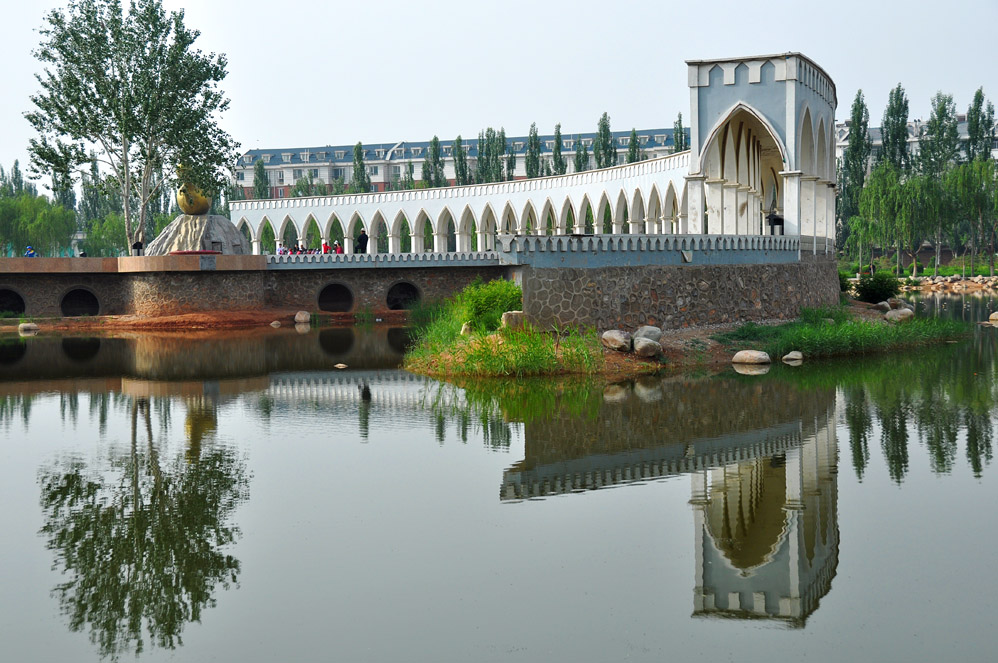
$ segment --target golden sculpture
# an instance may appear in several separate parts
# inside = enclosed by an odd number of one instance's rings
[[[202,215],[207,213],[211,206],[212,200],[204,195],[202,191],[192,184],[186,183],[182,183],[177,192],[177,202],[180,208],[185,214],[192,215]]]

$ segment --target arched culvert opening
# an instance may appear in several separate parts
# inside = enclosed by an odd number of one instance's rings
[[[24,299],[14,290],[8,288],[4,288],[0,290],[0,318],[4,315],[19,315],[25,313],[26,307]]]
[[[92,316],[98,315],[100,310],[100,305],[96,296],[90,291],[80,288],[76,288],[66,293],[63,297],[60,306],[63,317]]]
[[[22,359],[26,353],[27,347],[26,343],[23,338],[0,339],[0,365],[13,365]]]
[[[416,286],[408,282],[399,282],[392,286],[388,291],[386,299],[387,307],[391,310],[405,310],[409,309],[420,300],[420,294]]]
[[[399,355],[404,355],[407,350],[413,345],[413,333],[409,328],[399,327],[393,327],[388,330],[387,335],[387,341],[391,349]]]
[[[322,350],[328,355],[335,357],[341,357],[349,353],[353,346],[354,342],[354,330],[351,328],[337,328],[335,329],[324,329],[319,332],[319,343]]]
[[[87,338],[75,337],[67,337],[62,339],[61,343],[63,351],[68,358],[73,361],[82,363],[92,360],[99,352],[101,345],[101,339],[92,337]]]
[[[334,283],[323,288],[319,294],[318,299],[318,303],[320,310],[330,312],[347,312],[352,310],[354,299],[352,292],[345,285]]]

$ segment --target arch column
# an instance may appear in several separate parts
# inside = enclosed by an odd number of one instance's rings
[[[447,251],[447,234],[446,230],[442,232],[436,231],[433,233],[434,243],[433,250],[434,252],[443,253]]]
[[[686,176],[687,188],[687,209],[686,222],[687,226],[684,232],[690,234],[702,234],[704,230],[705,198],[704,190],[705,186],[705,179],[703,175]]]
[[[658,234],[658,219],[653,215],[647,215],[644,221],[644,230],[645,234]]]
[[[808,237],[811,244],[811,252],[814,253],[816,249],[815,245],[816,229],[816,191],[818,178],[811,175],[801,176],[800,203],[800,233],[801,237]]]
[[[425,239],[423,234],[411,234],[411,253],[423,253],[425,250]]]
[[[251,240],[252,249],[252,255],[261,255],[262,247],[262,243],[260,239]]]
[[[478,251],[489,251],[494,250],[494,235],[482,229],[478,229],[476,233],[477,237]]]
[[[800,200],[802,171],[781,171],[780,174],[783,178],[783,202],[784,234],[789,235],[800,235]]]
[[[736,234],[743,235],[752,234],[752,227],[751,188],[743,184],[738,186],[737,191],[736,211],[737,217],[737,227]]]
[[[836,233],[836,197],[837,187],[835,182],[828,182],[826,196],[826,234],[827,238],[825,252],[828,253],[830,249],[834,249]]]
[[[400,235],[396,233],[394,234],[388,234],[388,253],[401,253],[401,248]]]
[[[704,192],[705,202],[703,224],[703,234],[722,234],[724,221],[724,180],[715,178],[704,179]]]

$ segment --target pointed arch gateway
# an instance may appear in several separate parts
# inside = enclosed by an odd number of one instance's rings
[[[412,229],[405,215],[404,210],[400,209],[393,219],[389,233],[389,253],[407,253],[412,252]]]
[[[476,235],[477,225],[474,213],[468,204],[462,212],[460,220],[456,230],[456,251],[461,252],[471,252],[478,244]]]
[[[540,234],[549,236],[557,234],[557,222],[553,204],[550,198],[547,198],[542,208],[540,219],[541,227]]]
[[[345,235],[343,225],[336,213],[331,213],[326,222],[325,236],[331,246],[335,246],[336,241],[346,252]]]
[[[628,216],[628,210],[627,199],[624,191],[622,188],[618,193],[614,209],[612,227],[614,234],[624,234],[629,233]]]
[[[346,236],[345,253],[350,254],[356,253],[356,240],[360,233],[360,230],[367,230],[367,225],[360,213],[355,211],[351,217],[345,230]],[[370,239],[368,249],[370,251]]]
[[[245,252],[250,253],[255,252],[257,248],[254,243],[254,237],[252,228],[245,218],[241,218],[237,225],[237,229],[243,237],[244,243],[248,250]]]
[[[433,251],[439,253],[448,252],[452,252],[456,250],[456,225],[453,214],[447,206],[444,207],[438,217],[434,232],[434,244]]]
[[[412,227],[412,251],[415,253],[433,252],[434,233],[431,218],[425,209],[421,208],[417,214],[415,221]]]
[[[520,234],[527,235],[533,235],[538,234],[539,222],[532,202],[528,200],[525,205],[520,217]]]
[[[480,250],[495,250],[496,244],[496,237],[498,229],[498,224],[497,217],[490,203],[487,203],[482,213],[478,231],[479,237],[478,246]]]
[[[368,249],[368,253],[372,254],[381,253],[387,253],[389,250],[388,225],[382,212],[379,208],[372,217],[370,224]]]
[[[267,216],[263,216],[258,234],[260,243],[261,253],[266,254],[275,254],[277,249],[276,242],[277,235],[273,223]]]
[[[576,223],[576,232],[581,232],[587,234],[595,234],[595,213],[589,198],[588,194],[584,194],[579,207]]]
[[[319,226],[317,221],[313,215],[310,213],[306,219],[303,234],[304,242],[306,249],[320,249],[324,237]]]
[[[612,210],[606,190],[601,193],[595,212],[595,224],[597,233],[608,234],[613,232]]]
[[[279,235],[283,246],[290,248],[296,247],[302,235],[295,221],[290,215],[286,215],[282,222]]]

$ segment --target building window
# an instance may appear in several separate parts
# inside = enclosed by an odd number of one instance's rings
[[[392,167],[392,173],[393,177],[400,177],[401,175],[401,166],[395,165],[393,166]]]
[[[655,135],[654,138],[655,141],[660,144],[663,145],[666,143],[667,137],[666,135]]]
[[[622,137],[618,139],[618,144],[621,146],[628,146],[629,144],[629,137]]]
[[[337,150],[334,154],[335,154],[335,159],[337,160],[341,160],[345,157],[345,152],[341,150]]]
[[[303,162],[307,162],[310,160],[310,156],[309,152],[303,152],[299,154],[300,160]]]
[[[581,141],[583,146],[588,147],[592,146],[593,140],[594,139],[582,139]]]
[[[421,155],[422,148],[420,147],[412,147],[411,150],[413,157],[417,157]]]
[[[318,152],[317,155],[317,159],[320,161],[325,161],[327,158],[327,153],[325,152]]]
[[[310,170],[312,178],[318,178],[319,176],[319,169],[317,168],[315,168]]]
[[[285,192],[284,188],[278,188],[278,198],[284,198],[285,196]]]
[[[513,143],[513,146],[516,151],[521,151],[525,147],[525,143],[522,141],[517,141]]]
[[[443,147],[444,156],[448,157],[452,156],[452,147],[451,146],[447,146]]]
[[[344,179],[344,169],[340,168],[332,168],[331,171],[332,175],[331,175],[333,179]]]
[[[252,155],[247,154],[243,157],[245,165],[246,164],[254,163],[253,162],[254,160]]]
[[[570,150],[573,148],[574,144],[574,140],[563,140],[563,145],[565,149]]]
[[[239,171],[238,173],[237,171],[237,180],[242,181],[244,180],[244,173],[243,171]]]
[[[375,165],[371,165],[373,166],[368,166],[368,174],[371,175],[378,175],[379,173],[379,166]]]
[[[544,142],[547,149],[552,150],[555,144],[555,140],[548,140]]]
[[[271,154],[264,154],[260,156],[262,157],[261,158],[265,164],[269,164],[271,158]]]
[[[303,177],[303,173],[302,169],[294,169],[293,174],[293,179],[296,181],[302,178]]]
[[[291,153],[282,153],[282,161],[285,163],[290,163],[292,155]]]

